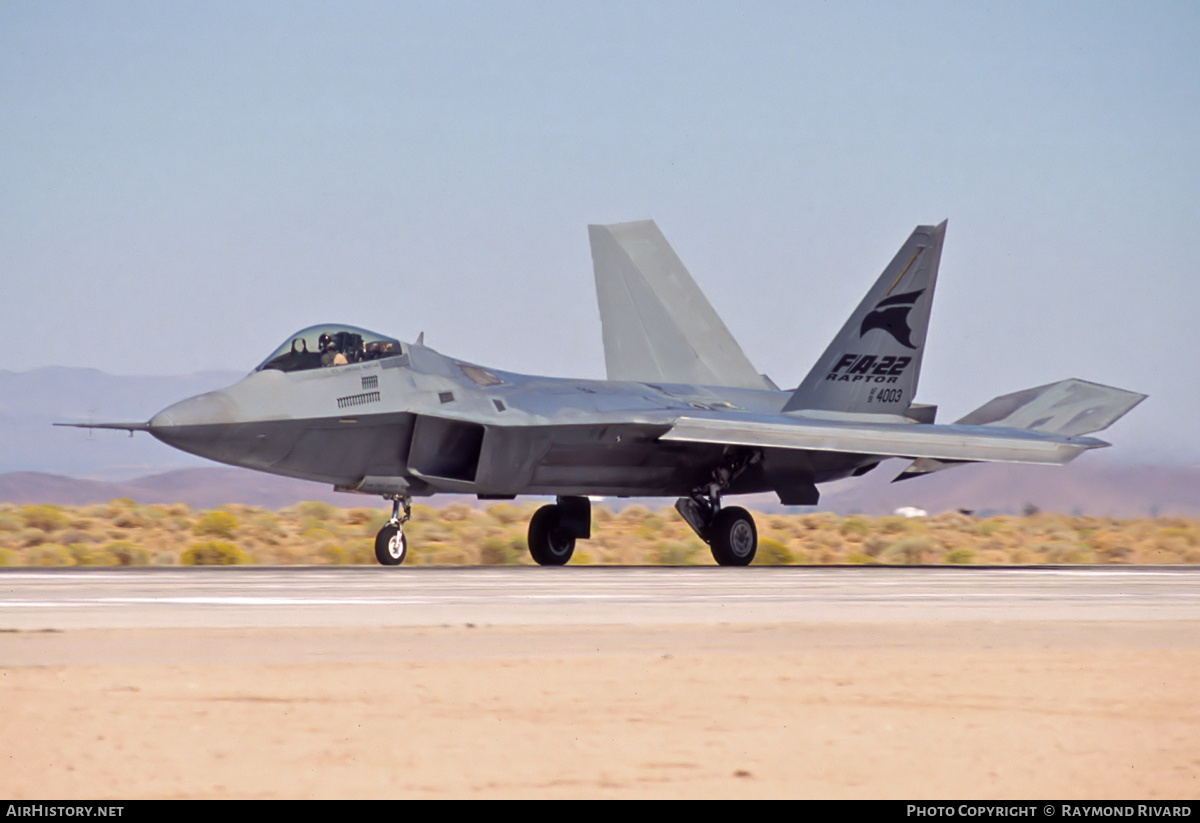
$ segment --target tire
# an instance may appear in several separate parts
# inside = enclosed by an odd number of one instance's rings
[[[571,559],[575,546],[575,538],[562,528],[559,524],[560,511],[558,506],[552,504],[544,506],[537,510],[531,519],[528,531],[528,543],[531,556],[540,565],[564,565]]]
[[[400,565],[406,556],[407,552],[406,538],[401,528],[396,524],[389,523],[380,530],[375,540],[375,554],[379,563],[386,566],[393,566]]]
[[[714,558],[719,565],[728,566],[748,566],[754,558],[757,547],[757,533],[753,519],[747,511],[739,507],[722,508],[714,518],[710,528],[710,546]]]

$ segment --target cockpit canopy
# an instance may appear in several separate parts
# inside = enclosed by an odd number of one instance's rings
[[[310,327],[295,333],[254,370],[275,369],[287,372],[335,366],[378,359],[402,354],[400,342],[361,328],[337,324],[323,324]]]

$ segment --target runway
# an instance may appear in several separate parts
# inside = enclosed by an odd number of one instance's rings
[[[98,570],[0,570],[0,630],[127,628],[400,627],[461,625],[508,626],[846,623],[956,621],[1129,621],[1200,620],[1200,567],[960,568],[831,567],[717,568],[506,567],[502,568],[223,568]]]

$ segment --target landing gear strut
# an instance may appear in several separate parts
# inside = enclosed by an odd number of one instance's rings
[[[721,466],[714,470],[712,480],[707,484],[697,488],[687,497],[679,498],[675,506],[683,518],[709,546],[717,563],[726,566],[743,566],[752,563],[757,547],[757,533],[753,518],[745,509],[738,507],[721,508],[720,495],[745,468],[761,460],[761,451],[728,454]]]
[[[402,525],[411,518],[410,497],[394,495],[384,498],[392,500],[393,505],[391,518],[378,533],[375,540],[375,552],[378,562],[383,565],[394,566],[402,563],[407,553],[407,547]],[[403,506],[403,515],[400,514]]]

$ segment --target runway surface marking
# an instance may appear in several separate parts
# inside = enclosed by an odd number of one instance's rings
[[[1200,568],[1042,569],[850,568],[581,568],[554,569],[516,568],[316,569],[133,569],[113,571],[6,571],[0,574],[0,628],[17,629],[87,627],[441,625],[468,622],[499,625],[826,622],[893,620],[1200,620]]]

